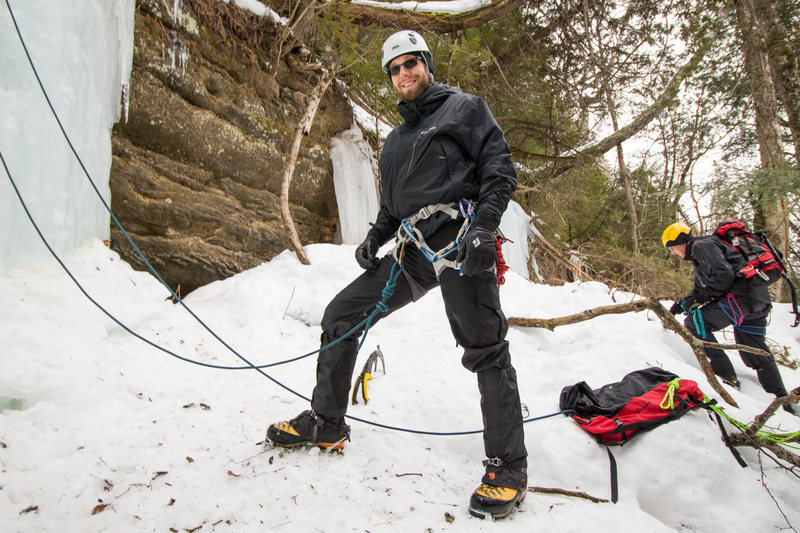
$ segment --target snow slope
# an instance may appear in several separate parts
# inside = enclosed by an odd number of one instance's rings
[[[0,316],[0,511],[4,531],[483,531],[501,528],[505,531],[768,531],[800,525],[799,481],[753,450],[741,449],[750,467],[742,470],[721,442],[718,428],[705,413],[692,413],[614,450],[619,466],[620,500],[617,505],[531,492],[519,510],[495,525],[469,516],[466,503],[482,474],[482,436],[435,436],[388,430],[351,420],[352,438],[340,455],[312,449],[285,451],[262,444],[267,425],[307,409],[307,402],[253,370],[218,370],[183,362],[133,337],[91,304],[56,264],[0,279],[4,303]],[[184,302],[221,338],[255,364],[265,364],[307,353],[318,347],[320,317],[327,301],[359,273],[351,246],[311,245],[306,250],[312,265],[303,267],[288,251],[259,267],[193,292]],[[460,353],[450,335],[438,290],[371,328],[357,366],[379,345],[386,359],[386,375],[378,370],[369,385],[370,404],[353,406],[348,414],[385,425],[437,432],[469,431],[481,428],[476,378],[460,366]],[[560,388],[585,379],[594,389],[645,366],[658,365],[694,381],[711,393],[689,348],[648,312],[604,317],[551,331],[511,327],[509,334],[523,402],[532,418],[557,412]],[[167,301],[168,293],[148,274],[136,272],[98,241],[65,259],[69,269],[95,300],[134,332],[186,358],[224,366],[244,365],[179,306]],[[526,423],[530,485],[610,497],[607,453],[567,417],[559,415]],[[500,293],[507,316],[553,317],[634,298],[596,283],[541,286],[510,272]],[[726,409],[734,418],[749,422],[771,399],[735,355],[743,391],[731,391],[741,409]],[[273,379],[307,397],[312,393],[315,357],[264,370]],[[797,354],[800,331],[791,328],[787,305],[778,305],[768,335]],[[782,431],[798,431],[798,419],[781,412],[770,421]],[[787,388],[800,384],[800,372],[781,368]]]

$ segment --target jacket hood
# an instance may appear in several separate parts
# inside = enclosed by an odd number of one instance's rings
[[[398,106],[398,110],[403,118],[410,124],[416,124],[421,118],[430,114],[438,108],[449,96],[462,92],[458,88],[439,83],[433,83],[416,99],[409,102],[401,102]]]
[[[693,245],[697,239],[697,237],[690,237],[689,241],[687,241],[686,246],[686,251],[683,260],[687,261],[691,261],[693,257],[692,250]]]

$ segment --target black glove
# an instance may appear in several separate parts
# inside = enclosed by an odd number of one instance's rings
[[[700,308],[701,306],[702,308],[702,304],[697,302],[692,302],[688,307],[688,309],[686,309],[686,313],[689,314],[695,310]]]
[[[683,312],[684,310],[681,303],[676,301],[672,305],[669,310],[670,314],[676,315]]]
[[[681,304],[687,315],[696,309],[702,306],[704,302],[698,302],[695,296],[691,294],[685,298],[681,303]]]
[[[378,267],[379,260],[376,255],[380,247],[378,240],[374,237],[368,234],[364,241],[358,246],[355,253],[355,257],[359,265],[366,270],[373,270]]]
[[[459,251],[457,258],[457,262],[462,263],[461,271],[463,275],[472,276],[478,275],[495,265],[497,259],[494,232],[480,227],[474,227],[467,232],[461,245]]]

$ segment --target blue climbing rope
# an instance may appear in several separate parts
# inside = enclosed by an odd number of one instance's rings
[[[736,315],[733,308],[724,304],[720,303],[720,307],[732,323],[734,329],[751,335],[762,336],[766,336],[766,326],[747,325],[741,324],[741,320],[737,324]]]
[[[361,339],[356,350],[360,350],[366,338],[372,323],[379,313],[384,313],[388,311],[388,300],[394,292],[399,277],[404,267],[402,263],[402,250],[400,260],[396,260],[392,266],[391,273],[381,294],[381,299],[376,305],[371,314],[358,325],[341,337],[320,350],[327,348],[338,342],[343,340],[363,325],[364,329]]]
[[[296,361],[324,350],[342,341],[364,326],[364,331],[358,347],[362,346],[372,323],[379,313],[388,311],[388,300],[394,292],[397,281],[403,269],[402,260],[395,260],[390,276],[382,292],[382,297],[369,316],[346,333],[332,342],[306,354],[286,360],[263,365],[255,365],[248,360],[216,334],[203,320],[198,317],[168,285],[144,255],[117,218],[99,190],[70,139],[46,91],[23,38],[9,1],[5,1],[15,29],[28,61],[43,95],[65,140],[89,182],[113,221],[128,242],[142,260],[150,273],[166,288],[174,300],[180,304],[200,325],[233,354],[244,362],[248,366],[234,367],[215,365],[193,360],[175,353],[155,343],[132,330],[92,298],[56,253],[47,241],[25,203],[0,149],[0,161],[20,203],[34,229],[45,246],[64,271],[86,298],[110,319],[134,337],[163,352],[180,360],[208,368],[232,370],[253,369],[280,387],[310,403],[310,399],[267,374],[263,369]],[[459,432],[433,432],[390,426],[352,416],[345,415],[350,419],[381,428],[418,434],[444,436],[483,433],[479,430]],[[524,420],[525,423],[571,412],[561,411],[550,414]]]

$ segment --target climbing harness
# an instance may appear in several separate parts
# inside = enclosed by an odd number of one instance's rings
[[[731,319],[734,325],[737,326],[741,325],[744,320],[745,316],[740,307],[733,293],[728,292],[726,296],[728,306],[731,311]]]
[[[746,315],[742,310],[738,302],[733,294],[729,292],[726,297],[727,305],[721,302],[719,302],[721,308],[726,316],[731,322],[734,329],[750,335],[761,336],[766,336],[766,327],[754,325],[743,324]]]
[[[448,267],[461,271],[461,262],[446,258],[460,247],[466,234],[470,229],[475,216],[474,210],[475,206],[472,200],[461,199],[457,204],[432,204],[424,207],[412,216],[402,220],[397,231],[397,243],[391,254],[397,259],[396,253],[399,247],[407,241],[413,242],[428,261],[432,263],[437,263],[441,268]],[[443,212],[455,220],[460,216],[465,219],[455,239],[438,251],[433,251],[426,242],[420,230],[416,228],[416,223],[429,218],[438,212]]]

